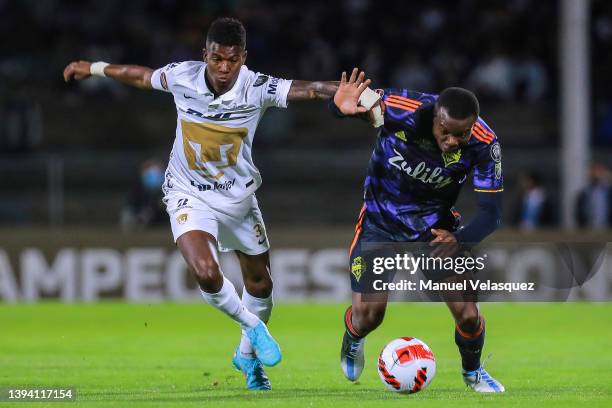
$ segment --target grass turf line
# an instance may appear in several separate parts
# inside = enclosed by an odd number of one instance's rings
[[[339,347],[343,330],[342,317],[346,305],[277,305],[269,327],[283,349],[283,360],[279,366],[266,369],[274,387],[272,392],[246,392],[242,375],[232,368],[230,358],[239,338],[238,325],[205,304],[175,304],[133,305],[114,303],[64,305],[44,303],[29,305],[0,305],[0,386],[76,386],[78,403],[53,403],[52,407],[67,406],[242,406],[284,407],[289,406],[356,407],[398,407],[417,403],[419,407],[474,406],[517,407],[612,406],[612,304],[482,304],[482,310],[487,319],[487,339],[483,355],[493,351],[486,368],[507,387],[504,395],[480,395],[467,390],[461,381],[459,356],[454,344],[452,319],[443,304],[390,304],[384,324],[367,338],[365,370],[359,382],[353,385],[343,378],[339,365]],[[437,373],[429,389],[414,395],[398,395],[385,390],[376,373],[376,356],[387,342],[400,336],[413,336],[425,341],[434,351],[437,361]],[[24,403],[0,403],[0,408],[11,405],[25,407]]]

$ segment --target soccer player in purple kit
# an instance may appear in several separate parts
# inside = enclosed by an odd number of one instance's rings
[[[341,348],[341,367],[347,379],[357,381],[363,369],[365,337],[382,323],[387,305],[387,295],[371,300],[365,300],[368,270],[362,263],[362,243],[427,242],[433,249],[430,255],[445,257],[455,255],[464,245],[478,243],[497,228],[500,223],[503,182],[500,145],[495,134],[479,116],[479,103],[474,93],[462,88],[446,88],[439,96],[403,89],[383,89],[379,105],[384,113],[384,123],[377,137],[366,175],[364,202],[350,249],[352,304],[345,312],[344,321],[346,329]],[[464,382],[476,392],[504,392],[504,386],[485,371],[480,361],[485,335],[485,322],[476,302],[465,299],[446,303],[455,321],[454,337],[462,359],[462,373]],[[364,77],[354,75],[349,79],[343,74],[340,86],[330,107],[338,117],[359,115],[360,82]],[[459,228],[453,207],[461,190],[471,172],[479,210],[475,218],[464,227]]]

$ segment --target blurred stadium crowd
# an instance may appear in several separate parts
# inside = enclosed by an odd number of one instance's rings
[[[64,160],[62,188],[75,191],[73,209],[97,188],[124,198],[138,179],[139,167],[148,157],[165,157],[169,150],[174,124],[172,103],[163,96],[139,93],[101,78],[67,86],[60,77],[64,65],[74,59],[101,60],[159,67],[173,61],[200,59],[205,31],[212,19],[225,14],[242,19],[247,29],[248,66],[255,70],[289,78],[312,79],[338,79],[340,71],[360,65],[379,87],[392,86],[434,92],[454,84],[474,89],[481,100],[485,117],[499,135],[510,158],[525,145],[543,149],[525,155],[521,164],[504,162],[506,175],[520,197],[526,174],[537,165],[541,174],[536,179],[554,191],[558,180],[554,149],[559,147],[558,110],[558,0],[468,0],[394,1],[350,0],[334,1],[192,0],[74,1],[68,0],[20,1],[0,0],[0,33],[4,39],[0,56],[0,77],[4,88],[0,101],[0,153],[53,154]],[[349,164],[347,188],[357,196],[372,139],[353,135],[357,127],[340,127],[338,136],[329,137],[330,118],[322,105],[301,107],[284,114],[270,113],[272,119],[261,123],[254,157],[272,188],[288,191],[286,178],[274,174],[273,167],[287,165],[287,161],[302,163],[307,172],[311,158],[329,152],[347,163],[346,148],[365,151]],[[592,142],[608,150],[612,144],[612,85],[608,78],[612,63],[612,1],[592,0],[591,24],[593,96]],[[294,177],[314,189],[295,199],[298,203],[315,191],[326,200],[338,191],[336,186],[302,171]],[[84,183],[70,177],[73,169],[88,167],[95,176]],[[119,152],[100,173],[91,166],[101,166],[103,152]],[[340,209],[327,220],[347,221],[346,209]],[[524,221],[512,211],[507,216],[519,225]],[[77,164],[75,157],[65,157],[67,152],[76,152],[81,160]],[[5,180],[3,190],[18,188]],[[63,202],[70,213],[70,196]],[[81,221],[77,213],[67,220]],[[330,188],[329,197],[319,191]]]

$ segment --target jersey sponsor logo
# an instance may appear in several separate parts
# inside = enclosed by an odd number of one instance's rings
[[[201,117],[201,118],[205,117],[204,114],[191,108],[189,108],[185,111],[184,109],[183,111],[188,114],[195,115],[193,116]]]
[[[261,86],[268,81],[269,77],[265,75],[259,75],[253,85],[253,87],[257,87]]]
[[[204,118],[215,121],[226,121],[246,118],[249,116],[231,116],[233,115],[246,113],[248,111],[232,112],[227,112],[211,114],[205,114],[189,107],[187,110],[179,109],[188,114],[196,116],[200,118]]]
[[[186,213],[182,214],[180,214],[176,219],[179,224],[184,224],[187,220],[188,218],[188,214]]]
[[[442,152],[442,156],[444,163],[445,167],[447,167],[450,165],[457,163],[461,158],[461,149],[456,150],[458,151],[448,152]]]
[[[441,188],[451,183],[453,179],[451,177],[442,175],[443,171],[442,167],[429,168],[423,160],[413,168],[409,165],[401,154],[395,149],[393,149],[396,155],[388,160],[389,164],[395,167],[409,176],[424,183],[431,184],[437,189]]]
[[[366,265],[362,257],[358,256],[358,257],[354,258],[352,263],[351,266],[351,272],[355,278],[358,283],[360,279],[365,271],[366,267]]]
[[[196,187],[199,191],[203,191],[220,190],[229,191],[235,184],[235,178],[221,183],[215,181],[211,184],[200,184],[196,183],[192,180],[190,182],[191,186]]]
[[[208,119],[216,121],[225,121],[245,118],[248,116],[234,116],[232,117],[233,114],[237,114],[234,112],[227,112],[223,113],[219,113],[211,116],[206,116]]]
[[[491,159],[492,158],[494,162],[499,163],[501,162],[502,158],[501,147],[498,141],[497,143],[492,144],[490,148]]]
[[[279,79],[277,78],[272,77],[268,86],[267,93],[271,95],[275,95],[276,94],[279,81]]]
[[[196,97],[188,96],[188,95],[184,93],[183,95],[185,99],[196,99]]]
[[[204,177],[219,180],[224,174],[222,169],[235,166],[236,165],[243,140],[248,135],[248,129],[241,127],[232,128],[215,124],[190,122],[182,120],[181,125],[183,141],[184,154],[190,170],[196,171]]]

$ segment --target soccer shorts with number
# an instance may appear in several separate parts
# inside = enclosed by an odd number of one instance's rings
[[[235,203],[211,204],[207,203],[197,196],[197,192],[190,194],[183,190],[177,190],[171,189],[165,194],[164,201],[170,220],[173,235],[175,243],[182,234],[191,231],[204,231],[214,236],[217,241],[219,250],[224,251],[238,250],[248,255],[257,255],[268,251],[270,247],[263,219],[255,194],[251,194],[243,200]]]

